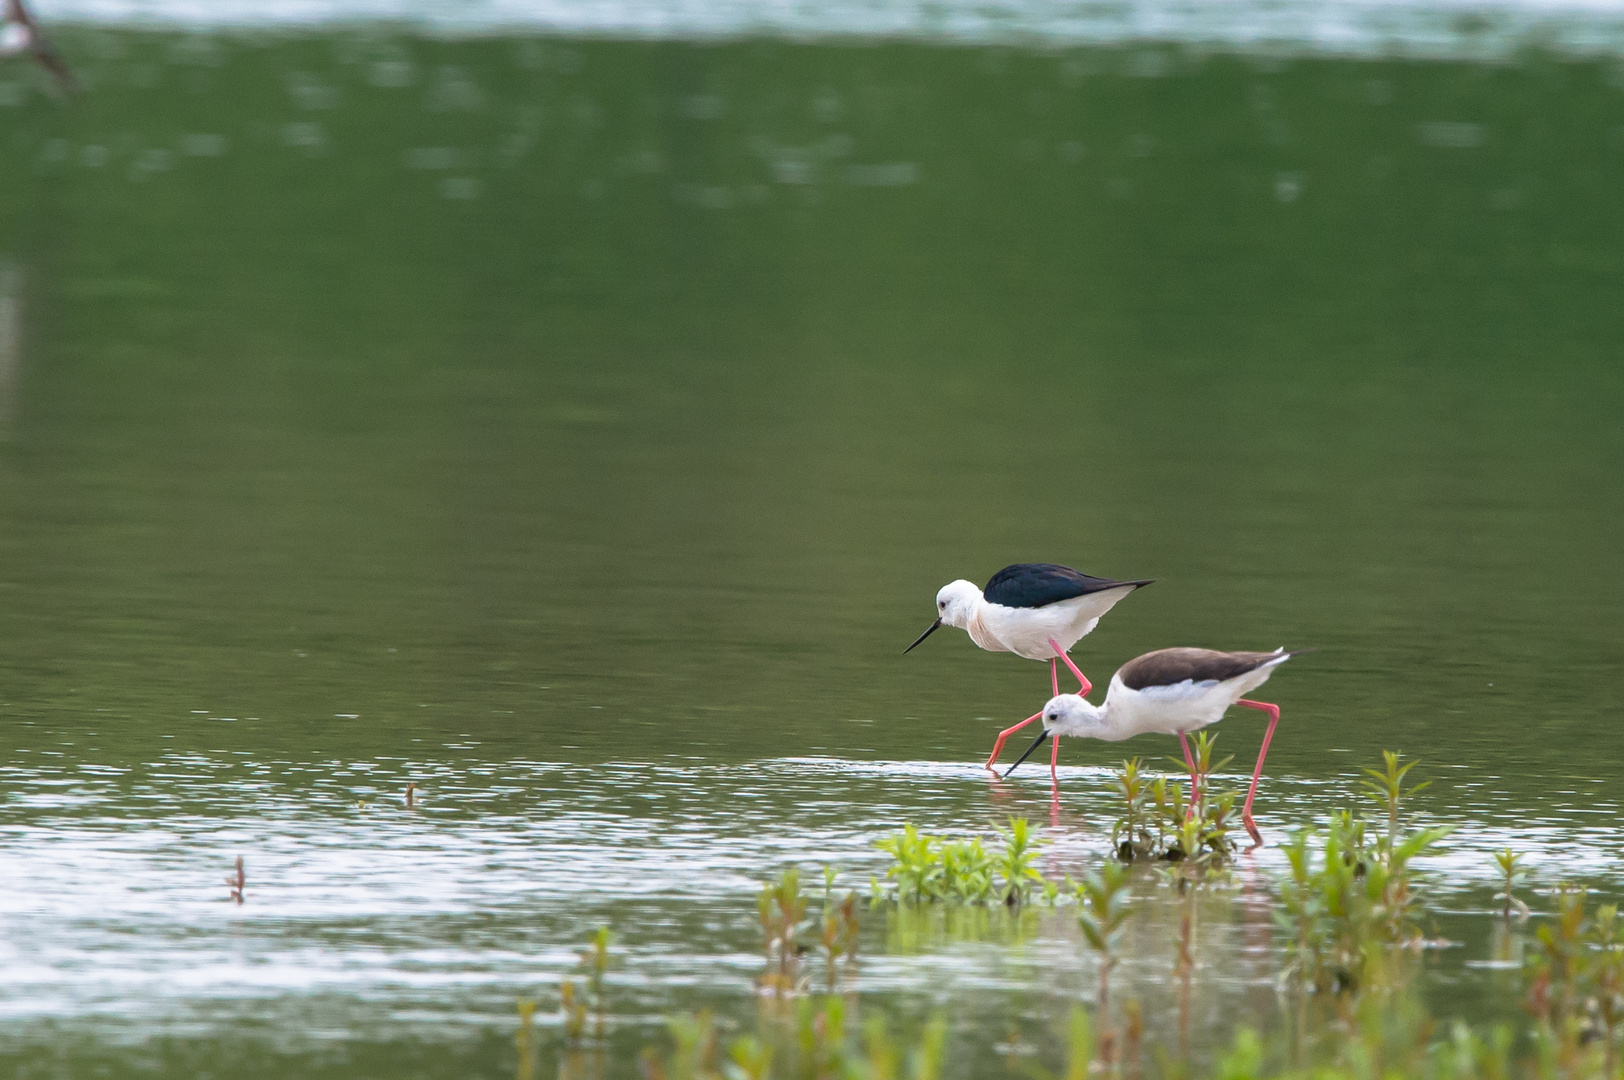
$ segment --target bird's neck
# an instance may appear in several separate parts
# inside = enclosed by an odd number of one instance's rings
[[[965,627],[966,631],[978,647],[990,651],[1008,651],[1008,647],[991,633],[983,619],[986,602],[978,597],[973,606]]]

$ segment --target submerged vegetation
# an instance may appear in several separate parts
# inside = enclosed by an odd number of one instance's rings
[[[883,1016],[874,1015],[857,1024],[844,999],[830,996],[816,1001],[804,1000],[778,1032],[781,1037],[771,1044],[748,1034],[724,1042],[714,1017],[708,1011],[672,1018],[668,1024],[672,1046],[668,1053],[646,1048],[639,1059],[644,1080],[768,1080],[773,1076],[801,1080],[938,1080],[943,1075],[948,1037],[947,1023],[940,1018],[931,1019],[908,1045],[894,1039]]]
[[[1222,831],[1234,797],[1211,790],[1211,740],[1201,740],[1195,787],[1207,812],[1191,814],[1176,777],[1147,778],[1138,759],[1125,762],[1115,779],[1123,810],[1107,856],[1075,880],[1051,881],[1033,863],[1042,843],[1026,820],[1015,818],[991,840],[924,835],[911,825],[877,845],[893,859],[883,883],[876,880],[870,904],[899,916],[921,909],[1014,910],[1041,898],[1029,916],[1072,921],[1091,958],[1093,988],[1063,1022],[1063,1075],[1241,1080],[1368,1080],[1406,1076],[1438,1080],[1613,1080],[1622,1076],[1620,1044],[1624,1037],[1624,924],[1615,905],[1592,906],[1578,886],[1556,888],[1551,917],[1539,920],[1516,976],[1521,984],[1521,1016],[1480,1027],[1434,1017],[1422,997],[1423,954],[1453,944],[1429,934],[1424,882],[1415,862],[1438,850],[1450,829],[1407,822],[1408,798],[1427,785],[1405,779],[1415,765],[1390,752],[1361,784],[1378,812],[1370,818],[1348,810],[1294,831],[1281,847],[1287,868],[1269,886],[1281,1022],[1266,1028],[1242,1025],[1212,1062],[1192,1062],[1187,1034],[1192,986],[1201,976],[1193,945],[1201,916],[1196,897],[1229,885],[1231,848]],[[640,1064],[646,1080],[936,1080],[948,1065],[947,1019],[932,1017],[909,1039],[898,1039],[881,1016],[861,1009],[858,896],[836,894],[833,871],[825,871],[822,911],[810,917],[797,870],[790,869],[763,887],[759,900],[766,964],[757,984],[770,999],[796,998],[791,1009],[763,1013],[757,1033],[723,1038],[719,1019],[706,1012],[671,1019],[669,1048],[645,1050]],[[1113,986],[1113,973],[1144,941],[1129,938],[1137,902],[1168,890],[1180,907],[1179,933],[1168,949],[1178,998],[1178,1038],[1146,1051],[1145,1007]],[[1512,893],[1523,877],[1519,854],[1498,852],[1504,924],[1525,907]],[[825,992],[814,995],[800,966],[812,928],[821,928]],[[1133,865],[1146,857],[1163,860],[1159,869]],[[1054,1076],[1031,1063],[1031,1076]]]
[[[573,1047],[601,1044],[604,1039],[606,1023],[606,1008],[604,992],[604,978],[608,967],[610,930],[602,926],[590,939],[587,947],[580,955],[580,967],[585,975],[585,987],[579,987],[574,980],[564,979],[559,987],[563,1031],[566,1044]]]
[[[1139,757],[1124,761],[1114,781],[1122,812],[1112,831],[1112,846],[1120,860],[1157,859],[1175,862],[1191,857],[1209,862],[1226,860],[1235,850],[1229,835],[1229,821],[1234,811],[1236,793],[1214,791],[1211,777],[1231,759],[1227,758],[1214,762],[1212,756],[1217,736],[1203,731],[1194,735],[1194,769],[1190,776],[1191,792],[1189,802],[1177,776],[1146,778]]]

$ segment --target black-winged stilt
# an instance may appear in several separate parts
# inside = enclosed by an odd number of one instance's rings
[[[984,591],[963,578],[944,586],[935,597],[939,617],[903,653],[908,653],[943,625],[966,630],[974,643],[985,651],[1010,652],[1025,658],[1051,662],[1051,693],[1059,695],[1056,659],[1062,659],[1081,683],[1081,692],[1087,694],[1093,686],[1066,655],[1076,642],[1093,630],[1101,617],[1130,592],[1149,584],[1152,580],[1120,581],[1093,577],[1066,566],[1044,563],[1009,565],[993,576]],[[1039,718],[1037,714],[999,733],[986,767],[992,772],[1008,736]]]
[[[1112,677],[1104,703],[1096,707],[1079,694],[1054,695],[1040,714],[1045,729],[1005,776],[1051,736],[1056,739],[1051,756],[1051,778],[1057,783],[1058,736],[1068,736],[1120,741],[1144,733],[1177,734],[1192,775],[1192,810],[1194,805],[1195,766],[1186,735],[1219,721],[1232,704],[1268,712],[1269,720],[1242,812],[1243,823],[1256,844],[1263,843],[1251,812],[1264,761],[1279,718],[1278,706],[1242,697],[1263,684],[1280,664],[1302,651],[1228,652],[1196,648],[1170,648],[1144,654],[1122,666]]]
[[[29,54],[54,77],[63,89],[72,89],[76,84],[70,70],[46,40],[22,0],[4,0],[4,16],[0,18],[0,57]]]

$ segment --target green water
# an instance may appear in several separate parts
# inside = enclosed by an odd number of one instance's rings
[[[1267,686],[1284,713],[1258,815],[1270,835],[1343,803],[1349,775],[1387,746],[1425,759],[1439,779],[1422,806],[1462,828],[1443,876],[1459,886],[1455,932],[1480,944],[1493,845],[1528,847],[1539,880],[1624,881],[1612,840],[1624,746],[1615,736],[1624,635],[1624,367],[1624,94],[1614,66],[1526,55],[1493,65],[1244,58],[1170,50],[1028,52],[921,45],[432,40],[361,30],[284,36],[61,35],[89,90],[61,105],[12,65],[0,113],[0,255],[21,341],[0,387],[1,876],[8,880],[0,1057],[27,1075],[327,1075],[511,1073],[514,997],[548,997],[588,929],[608,919],[625,941],[611,1072],[628,1076],[663,1014],[705,1002],[748,1016],[755,917],[750,883],[779,862],[876,866],[871,841],[904,822],[983,829],[1013,809],[1049,820],[1042,778],[993,788],[976,769],[997,729],[1042,705],[1047,673],[944,632],[904,659],[942,583],[1031,559],[1159,582],[1121,605],[1074,653],[1094,681],[1148,648],[1317,646]],[[1070,932],[1051,919],[1018,948],[941,940],[914,950],[876,923],[867,992],[914,1016],[947,1007],[986,1063],[1009,1024],[1049,1017],[1091,985]],[[1240,913],[1213,987],[1209,1035],[1271,999],[1266,917]],[[1105,774],[1065,773],[1059,843],[1079,865],[1105,850]],[[1455,960],[1438,977],[1469,1010],[1506,991]],[[1067,742],[1062,759],[1083,767],[1173,748],[1143,739],[1121,748]],[[219,880],[237,853],[249,860],[250,902],[226,906]],[[1224,724],[1224,742],[1249,763],[1260,731],[1248,712]],[[395,809],[408,778],[424,785],[421,814]],[[1147,957],[1140,978],[1153,997],[1166,974]]]

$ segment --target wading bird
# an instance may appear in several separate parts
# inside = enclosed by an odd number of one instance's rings
[[[1081,683],[1081,692],[1087,694],[1093,686],[1066,655],[1076,642],[1093,630],[1101,617],[1130,592],[1149,584],[1151,580],[1121,581],[1093,577],[1057,563],[1013,564],[996,573],[983,591],[968,580],[957,580],[943,587],[936,596],[938,618],[904,652],[904,656],[943,625],[966,630],[974,643],[985,651],[1010,652],[1025,658],[1051,662],[1051,693],[1059,695],[1056,659],[1062,659]],[[1008,737],[1039,718],[1039,713],[999,733],[986,767],[992,771]]]
[[[1218,722],[1232,704],[1267,712],[1270,717],[1243,809],[1243,824],[1257,845],[1263,840],[1250,813],[1264,762],[1279,716],[1278,706],[1242,697],[1264,683],[1278,666],[1297,653],[1278,649],[1273,652],[1226,652],[1195,648],[1170,648],[1147,653],[1123,665],[1112,677],[1104,703],[1096,707],[1079,694],[1055,695],[1040,714],[1045,730],[1014,765],[1018,766],[1048,738],[1056,738],[1051,757],[1051,777],[1057,785],[1058,736],[1068,736],[1120,741],[1144,733],[1177,734],[1192,775],[1191,805],[1194,809],[1196,768],[1186,734]]]
[[[30,55],[52,75],[62,90],[72,90],[76,84],[71,71],[47,41],[22,0],[4,0],[4,13],[0,20],[0,57]]]

